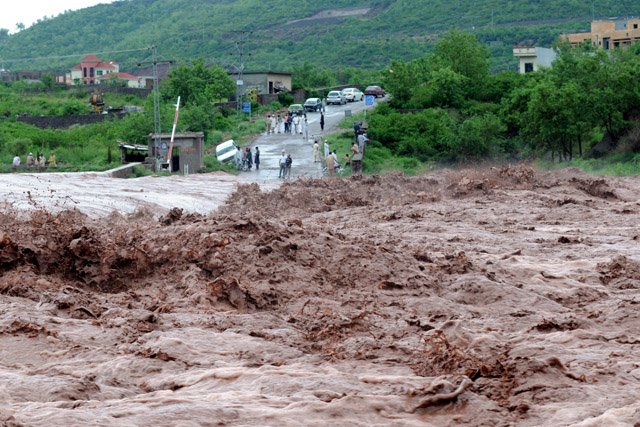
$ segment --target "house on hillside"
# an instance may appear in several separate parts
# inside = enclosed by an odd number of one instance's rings
[[[242,78],[242,85],[247,92],[251,90],[257,90],[257,94],[261,95],[277,93],[283,91],[292,91],[292,72],[268,71],[244,71]],[[239,80],[238,73],[234,71],[229,71],[229,77],[236,82]]]
[[[93,54],[90,54],[81,59],[81,63],[71,68],[71,80],[75,85],[77,81],[81,83],[90,85],[98,83],[97,78],[110,73],[119,73],[119,64],[114,61],[105,62]]]
[[[137,68],[130,71],[131,75],[141,78],[141,87],[151,89],[153,88],[153,67],[143,67],[141,68]],[[161,81],[166,80],[171,69],[171,64],[157,64],[158,80]]]
[[[561,36],[561,39],[567,41],[574,47],[586,43],[590,43],[594,48],[609,50],[616,48],[625,48],[640,40],[640,19],[612,19],[614,20],[593,21],[591,24],[591,32],[567,34]]]
[[[519,59],[519,72],[522,74],[537,71],[541,68],[551,68],[554,60],[556,59],[556,53],[553,49],[527,46],[513,46],[513,55]]]
[[[95,80],[95,84],[103,84],[108,82],[112,79],[120,80],[126,82],[127,86],[131,88],[145,88],[145,82],[144,78],[135,76],[131,74],[123,72],[115,72],[113,73],[109,73],[98,76]]]

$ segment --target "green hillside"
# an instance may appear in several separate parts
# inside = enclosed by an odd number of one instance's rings
[[[368,68],[383,68],[393,59],[406,60],[425,55],[444,32],[455,29],[473,32],[481,42],[489,44],[494,69],[515,67],[510,48],[518,42],[548,46],[563,32],[588,29],[591,16],[619,16],[640,15],[640,4],[631,0],[605,0],[597,4],[575,0],[480,0],[472,2],[457,0],[326,0],[320,1],[240,0],[131,0],[96,6],[42,20],[31,27],[12,35],[0,31],[0,67],[11,69],[47,69],[63,71],[76,64],[81,56],[65,57],[95,52],[105,59],[120,61],[123,71],[135,67],[135,63],[148,58],[148,51],[106,53],[143,48],[154,43],[164,58],[187,60],[204,57],[208,63],[228,65],[234,61],[235,42],[243,37],[239,31],[253,31],[244,35],[247,69],[288,69],[305,62],[323,68],[334,69],[349,66]],[[32,59],[53,56],[62,58],[42,60]]]

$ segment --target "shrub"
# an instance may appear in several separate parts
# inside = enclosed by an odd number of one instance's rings
[[[294,96],[287,92],[280,92],[278,95],[278,100],[283,106],[287,107],[292,104],[294,103]]]

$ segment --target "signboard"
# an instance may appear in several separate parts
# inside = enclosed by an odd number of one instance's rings
[[[243,102],[242,104],[243,108],[243,112],[251,113],[251,103],[249,102]]]
[[[366,95],[365,100],[365,104],[366,106],[370,106],[374,105],[374,96],[372,95]]]
[[[243,80],[237,80],[236,82],[237,86],[242,86],[243,84]]]

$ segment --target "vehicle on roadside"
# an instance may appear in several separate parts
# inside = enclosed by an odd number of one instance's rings
[[[293,114],[299,114],[299,115],[303,113],[304,109],[302,105],[303,104],[291,104],[289,108],[289,112]]]
[[[346,97],[339,91],[330,91],[327,96],[327,104],[330,104],[343,105],[347,103]]]
[[[216,146],[216,156],[217,160],[221,163],[226,164],[234,160],[236,156],[237,151],[239,150],[238,146],[235,144],[234,140],[228,140]]]
[[[355,88],[347,88],[342,90],[342,93],[345,97],[348,102],[362,101],[364,99],[364,95],[359,89]]]
[[[383,97],[385,96],[385,92],[380,86],[376,86],[372,85],[367,87],[364,92],[365,95],[372,95],[377,98],[378,97]]]
[[[322,102],[320,98],[311,98],[307,99],[303,106],[306,111],[312,111],[316,112],[321,110],[322,108]]]

